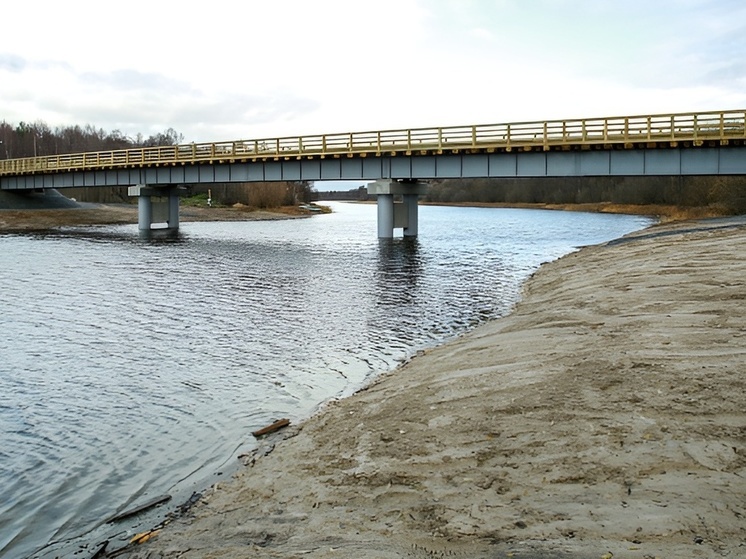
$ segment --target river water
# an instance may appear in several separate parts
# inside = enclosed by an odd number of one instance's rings
[[[642,217],[510,209],[420,207],[420,238],[379,241],[376,237],[376,206],[330,202],[335,213],[305,219],[255,222],[183,223],[178,240],[141,241],[135,226],[71,228],[41,233],[0,236],[0,557],[89,557],[93,544],[111,538],[119,546],[137,530],[154,525],[167,511],[227,475],[238,463],[237,456],[256,447],[251,432],[283,416],[298,422],[330,398],[348,395],[378,374],[392,369],[421,349],[438,344],[508,312],[519,297],[520,286],[538,266],[585,245],[605,242],[652,223]],[[173,495],[171,503],[121,523],[105,524],[112,514],[162,494]]]

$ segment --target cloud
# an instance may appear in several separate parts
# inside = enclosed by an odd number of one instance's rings
[[[0,53],[0,70],[4,70],[15,73],[19,73],[23,70],[26,65],[26,61],[21,57],[16,55],[10,54],[4,54]]]
[[[105,122],[109,129],[118,129],[127,134],[150,134],[172,127],[178,130],[199,130],[203,135],[189,140],[222,140],[232,136],[215,137],[216,132],[237,133],[243,128],[242,138],[250,135],[252,126],[284,120],[291,120],[299,115],[311,113],[318,108],[318,102],[311,98],[289,92],[261,94],[231,90],[219,91],[205,91],[184,80],[170,78],[160,74],[129,69],[106,72],[90,72],[76,73],[69,65],[47,62],[27,64],[23,81],[25,86],[13,85],[13,79],[3,79],[4,67],[0,67],[0,91],[4,99],[16,107],[17,115],[11,114],[9,120],[46,120],[56,125],[91,124],[98,126]],[[43,107],[43,111],[32,118],[20,113],[29,106]]]

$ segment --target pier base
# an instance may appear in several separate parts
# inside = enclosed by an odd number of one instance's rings
[[[418,197],[426,192],[427,184],[420,181],[402,182],[389,179],[384,179],[368,184],[367,189],[369,195],[377,196],[378,238],[393,238],[395,228],[402,228],[404,237],[416,237],[418,233]],[[395,196],[400,196],[402,201],[395,202]]]
[[[128,192],[129,196],[138,196],[138,227],[141,232],[149,232],[155,229],[171,232],[177,232],[179,228],[179,197],[187,190],[182,187],[171,185],[164,187],[156,187],[145,185],[130,186]]]

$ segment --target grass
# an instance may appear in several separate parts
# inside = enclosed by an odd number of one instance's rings
[[[646,205],[624,204],[617,204],[609,202],[597,203],[573,204],[516,203],[466,203],[429,203],[433,205],[446,205],[472,207],[490,207],[536,209],[541,209],[573,211],[655,216],[663,222],[667,222],[716,217],[721,217],[735,214],[723,206],[714,205],[710,206],[683,206],[650,204]]]

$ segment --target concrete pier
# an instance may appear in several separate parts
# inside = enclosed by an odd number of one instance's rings
[[[418,198],[426,192],[427,184],[420,181],[399,181],[388,179],[382,179],[368,184],[367,189],[369,195],[375,195],[377,198],[378,238],[394,238],[394,229],[401,228],[405,237],[416,237],[418,233]],[[401,197],[401,202],[395,202],[395,197]]]
[[[128,192],[129,196],[138,196],[138,227],[141,232],[148,232],[155,229],[176,232],[179,228],[179,197],[185,192],[185,188],[172,185],[161,187],[155,187],[147,185],[129,186]],[[165,227],[153,227],[154,224],[165,224]]]
[[[378,238],[389,238],[393,237],[394,225],[394,198],[393,194],[377,194],[377,222]]]

